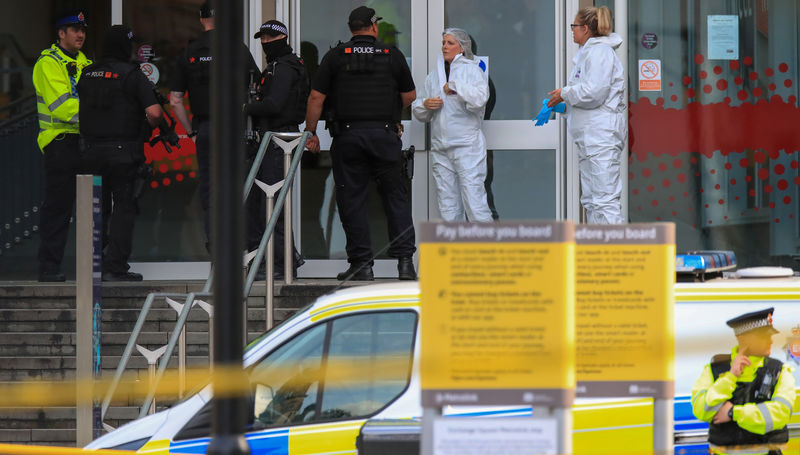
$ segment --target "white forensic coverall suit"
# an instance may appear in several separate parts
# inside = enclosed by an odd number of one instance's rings
[[[456,94],[445,95],[443,85],[448,81],[445,71],[443,56],[439,56],[437,69],[428,75],[419,96],[412,104],[412,113],[421,122],[431,122],[431,149],[432,170],[437,189],[439,210],[444,221],[456,221],[493,222],[484,184],[487,172],[485,138],[481,130],[485,107],[489,97],[488,75],[479,67],[477,59],[469,59],[458,53],[451,63],[449,77],[450,87]],[[428,110],[423,103],[426,98],[440,96],[443,101],[442,109]]]
[[[590,37],[573,59],[574,67],[566,87],[562,88],[561,95],[567,107],[566,111],[568,130],[577,147],[582,194],[580,200],[587,213],[588,223],[599,224],[619,224],[627,222],[621,210],[622,182],[620,172],[620,166],[627,130],[627,108],[624,96],[625,79],[622,65],[614,51],[623,42],[619,35],[612,33],[608,36]]]

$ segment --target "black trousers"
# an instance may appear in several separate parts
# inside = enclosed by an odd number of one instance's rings
[[[198,188],[201,206],[203,211],[203,219],[207,249],[211,238],[210,225],[210,182],[211,178],[209,165],[210,159],[210,132],[211,126],[209,120],[201,120],[196,123],[197,134],[195,143],[198,169]]]
[[[79,146],[79,136],[75,134],[65,134],[58,137],[44,148],[45,180],[45,194],[40,216],[40,244],[38,255],[40,273],[52,273],[60,271],[69,229],[70,220],[74,209],[76,193],[76,176],[80,171],[81,164]]]
[[[86,144],[82,151],[85,170],[93,174],[102,176],[103,256],[103,271],[120,274],[129,271],[128,261],[132,250],[133,231],[138,208],[133,189],[137,168],[144,159],[142,143],[115,144],[110,142],[101,144]]]
[[[376,181],[387,222],[391,245],[388,249],[388,255],[395,258],[412,256],[415,251],[415,234],[411,211],[410,191],[407,182],[401,173],[402,165],[401,141],[393,131],[380,128],[361,128],[346,130],[334,138],[331,151],[338,211],[346,236],[346,250],[349,262],[355,264],[372,262],[373,258],[367,210],[368,185],[371,178]]]
[[[266,228],[266,194],[254,184],[247,201],[246,207],[247,235],[247,244],[250,251],[257,249]],[[284,179],[284,154],[283,149],[271,142],[268,146],[256,179],[271,185]],[[281,210],[272,238],[274,246],[274,263],[276,271],[284,271],[284,243],[285,239],[284,218],[284,210]],[[294,257],[298,259],[299,255],[293,245]]]

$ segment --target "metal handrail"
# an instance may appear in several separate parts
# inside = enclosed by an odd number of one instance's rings
[[[295,149],[289,169],[287,170],[283,185],[275,201],[275,205],[274,209],[261,240],[256,254],[253,260],[252,264],[259,264],[264,258],[264,254],[268,242],[277,224],[278,217],[290,192],[294,178],[298,171],[303,152],[305,148],[305,143],[312,135],[308,132],[301,133],[267,133],[262,144],[264,151],[260,148],[257,157],[260,168],[260,161],[265,153],[266,147],[265,142],[272,139],[270,138],[274,135],[285,138],[301,138]],[[248,273],[243,294],[248,296],[256,277],[257,267],[251,267]],[[290,242],[292,237],[287,231],[284,236],[286,243]],[[248,182],[251,187],[255,179],[255,175],[251,169],[252,182],[248,176]],[[267,285],[272,285],[272,276],[266,276]],[[283,275],[290,276],[291,270],[287,269]]]
[[[204,285],[202,291],[185,294],[175,293],[149,293],[121,357],[110,386],[103,401],[101,411],[101,419],[105,416],[113,395],[126,368],[137,340],[155,298],[184,298],[184,304],[169,339],[166,350],[160,360],[155,379],[141,407],[139,417],[145,416],[154,398],[156,387],[162,378],[175,347],[179,340],[191,309],[197,297],[210,297],[213,275],[213,269]],[[299,169],[299,165],[306,142],[310,138],[310,133],[278,133],[268,132],[263,137],[243,189],[243,201],[249,195],[269,144],[273,137],[286,138],[301,138],[297,146],[290,166],[287,171],[283,186],[278,195],[272,217],[266,227],[252,264],[259,264],[263,259],[266,246],[276,226],[277,218],[281,211],[291,189],[292,182]],[[258,267],[250,267],[244,289],[245,300],[249,296]],[[273,277],[268,273],[266,286],[273,286]],[[292,240],[291,235],[286,235],[287,242]],[[179,356],[185,356],[185,352],[180,352]]]

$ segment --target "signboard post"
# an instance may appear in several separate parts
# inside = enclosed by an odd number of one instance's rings
[[[571,411],[575,382],[574,257],[574,225],[570,222],[504,222],[487,224],[472,223],[422,223],[420,255],[422,313],[421,320],[421,376],[423,416],[422,455],[440,454],[528,453],[533,446],[540,453],[562,454],[571,452]],[[533,408],[533,419],[439,419],[441,407],[451,405],[475,406],[496,405],[527,405]]]
[[[675,226],[670,223],[618,225],[582,225],[576,228],[576,351],[577,397],[654,397],[654,450],[671,453],[673,446],[673,416],[675,339],[674,332]]]
[[[77,218],[76,241],[77,245],[76,268],[76,378],[80,380],[92,377],[99,378],[101,362],[101,326],[102,226],[102,177],[87,175],[78,175],[76,182],[76,210]],[[78,388],[77,392],[76,415],[76,439],[80,447],[102,435],[101,405],[99,401],[92,399],[90,390]]]

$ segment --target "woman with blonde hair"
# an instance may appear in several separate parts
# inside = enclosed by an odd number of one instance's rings
[[[626,217],[622,214],[621,203],[622,185],[620,171],[620,163],[627,133],[626,102],[624,94],[625,78],[622,64],[614,51],[623,43],[621,37],[612,31],[611,11],[606,7],[586,7],[579,11],[571,27],[574,41],[581,47],[573,60],[574,68],[565,87],[551,91],[548,106],[552,107],[563,101],[566,105],[566,113],[568,130],[577,147],[582,194],[581,203],[587,212],[587,222],[597,224],[620,224],[626,222]]]

